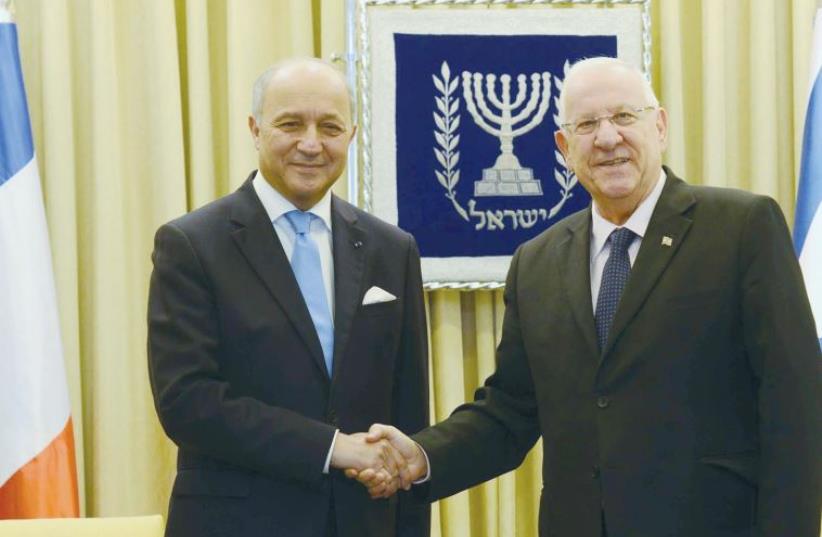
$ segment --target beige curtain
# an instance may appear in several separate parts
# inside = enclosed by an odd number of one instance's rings
[[[807,101],[812,25],[817,0],[659,0],[653,4],[654,36],[654,80],[660,99],[670,114],[670,144],[666,161],[691,182],[742,188],[775,197],[792,222],[804,108]]]
[[[246,125],[252,79],[273,60],[293,55],[329,56],[344,49],[344,0],[16,0],[23,65],[49,221],[77,443],[84,512],[93,517],[165,512],[176,452],[157,423],[148,386],[145,359],[145,311],[153,232],[160,224],[237,187],[256,162]],[[776,197],[791,221],[810,55],[811,22],[816,0],[656,0],[653,4],[653,80],[661,101],[670,113],[670,144],[666,161],[691,182],[744,188]],[[432,420],[441,420],[466,399],[494,368],[494,346],[499,336],[503,308],[501,292],[438,291],[426,294],[430,323]],[[483,537],[536,534],[541,458],[537,448],[518,471],[434,505],[433,535]],[[342,179],[334,189],[344,196]]]
[[[495,370],[494,349],[500,335],[504,308],[501,291],[460,292],[450,289],[427,293],[428,314],[430,326],[431,398],[432,421],[444,420],[457,405],[472,398],[474,391]],[[432,536],[455,537],[488,537],[529,536],[537,534],[537,516],[541,486],[542,453],[538,445],[518,470],[434,504]]]

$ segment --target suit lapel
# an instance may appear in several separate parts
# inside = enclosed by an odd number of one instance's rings
[[[666,168],[668,180],[657,203],[643,239],[628,282],[625,288],[611,327],[603,356],[609,352],[617,339],[629,323],[633,319],[684,240],[693,220],[684,214],[695,202],[695,198],[687,185]]]
[[[580,211],[574,221],[569,226],[569,234],[567,240],[559,245],[560,259],[564,260],[560,265],[564,288],[568,296],[568,302],[581,329],[586,342],[590,348],[593,356],[599,355],[592,306],[590,279],[590,264],[589,260],[591,215],[590,205],[586,210]]]
[[[327,378],[327,373],[320,342],[292,269],[273,226],[255,192],[251,182],[253,174],[237,192],[237,202],[232,206],[230,219],[235,225],[232,237],[243,255],[274,298],[278,302],[301,339],[305,342],[313,359]]]
[[[332,195],[332,226],[335,292],[334,349],[334,359],[333,372],[339,371],[354,317],[364,293],[362,287],[365,256],[365,251],[374,245],[368,245],[367,234],[358,223],[357,216],[350,205]]]

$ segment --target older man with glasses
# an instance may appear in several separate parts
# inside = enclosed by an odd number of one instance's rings
[[[461,406],[445,421],[413,436],[413,441],[390,426],[372,425],[370,440],[388,438],[407,460],[418,496],[435,501],[517,467],[540,436],[544,439],[543,489],[540,506],[541,537],[819,537],[822,478],[822,360],[808,301],[783,214],[773,199],[741,191],[688,185],[662,164],[669,119],[640,72],[616,59],[594,58],[578,62],[567,74],[559,106],[562,128],[555,133],[557,145],[593,200],[590,207],[561,221],[518,249],[512,261],[505,290],[506,310],[495,370],[472,402]],[[375,498],[410,483],[353,469],[347,473],[366,484]]]

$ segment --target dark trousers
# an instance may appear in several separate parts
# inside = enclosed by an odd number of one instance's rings
[[[336,537],[337,533],[336,528],[336,521],[334,505],[333,496],[330,505],[329,512],[327,522],[327,526],[325,534],[326,537]]]

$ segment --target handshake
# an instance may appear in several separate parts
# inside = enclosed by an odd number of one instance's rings
[[[366,487],[372,499],[387,498],[396,493],[401,488],[407,491],[414,482],[426,477],[428,470],[427,459],[422,450],[414,441],[393,426],[373,424],[367,433],[345,434],[339,431],[331,457],[331,467],[344,470],[346,476],[357,480]]]

